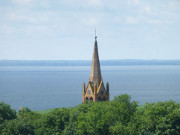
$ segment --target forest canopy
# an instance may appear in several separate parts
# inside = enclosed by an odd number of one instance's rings
[[[138,105],[138,102],[132,101],[130,96],[126,94],[115,97],[111,102],[88,102],[79,105],[73,108],[57,108],[48,113],[42,114],[36,111],[32,111],[26,107],[20,109],[17,113],[15,110],[11,109],[10,105],[0,102],[0,134],[5,135],[13,134],[14,135],[78,135],[145,135],[143,134],[151,135],[155,134],[160,135],[179,135],[180,131],[180,104],[173,101],[160,102],[154,103],[147,103],[144,105]]]

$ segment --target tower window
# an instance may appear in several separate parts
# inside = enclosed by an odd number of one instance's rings
[[[88,90],[88,95],[91,95],[91,90]]]
[[[93,98],[91,96],[90,100],[93,101]]]
[[[102,96],[104,93],[104,91],[102,89],[100,93],[101,93]]]

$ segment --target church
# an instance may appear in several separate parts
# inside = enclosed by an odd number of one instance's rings
[[[95,36],[94,50],[93,53],[91,68],[91,70],[88,85],[87,83],[87,88],[84,82],[83,84],[82,99],[83,104],[86,100],[95,102],[98,101],[109,101],[109,83],[106,84],[106,88],[105,88],[102,76],[101,75],[101,71],[99,59],[98,51],[97,36]]]

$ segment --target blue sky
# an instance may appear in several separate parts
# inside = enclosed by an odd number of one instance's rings
[[[94,43],[94,32],[96,27],[97,31],[99,52],[100,59],[180,59],[180,0],[0,0],[0,60],[5,59],[9,60],[13,59],[20,60],[91,60]]]

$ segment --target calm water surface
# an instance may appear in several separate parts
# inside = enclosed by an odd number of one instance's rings
[[[27,67],[23,66],[14,66],[12,67],[0,67],[0,100],[11,105],[11,107],[17,110],[22,106],[25,106],[33,110],[40,110],[61,107],[72,107],[77,105],[81,103],[82,99],[82,82],[88,83],[90,72],[90,66],[70,66],[66,67],[62,66],[57,67],[44,67],[40,66],[38,67],[31,66]],[[108,81],[110,84],[110,99],[112,100],[114,96],[126,93],[132,96],[132,100],[137,100],[141,104],[148,102],[166,101],[171,99],[175,101],[180,103],[180,66],[101,66],[102,76],[105,83]]]

